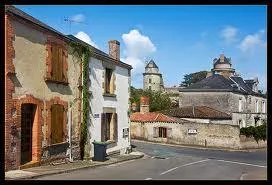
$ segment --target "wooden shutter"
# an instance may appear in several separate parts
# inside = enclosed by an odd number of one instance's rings
[[[51,78],[53,74],[52,67],[53,60],[52,49],[51,43],[49,44],[48,44],[46,48],[47,52],[47,56],[49,59],[48,58],[46,65],[47,63],[47,77]]]
[[[153,127],[153,137],[156,138],[158,137],[158,127]]]
[[[118,139],[118,120],[117,113],[113,113],[113,117],[114,121],[113,124],[114,122],[114,131],[113,135],[114,141],[117,141]]]
[[[64,110],[62,105],[60,105],[54,104],[56,105],[52,105],[51,120],[51,144],[59,143],[63,142],[63,122]]]
[[[167,131],[167,137],[170,138],[172,137],[172,128],[168,128]]]
[[[106,124],[105,126],[106,122],[106,114],[105,113],[101,113],[101,140],[102,142],[105,141],[105,137],[106,131],[105,133],[106,129],[105,131],[106,127]]]
[[[67,77],[68,64],[67,61],[68,55],[66,50],[62,50],[62,77],[63,81],[67,82],[67,80],[68,82]]]
[[[60,47],[58,47],[58,69],[57,73],[58,73],[57,77],[58,75],[57,80],[59,81],[63,81],[63,57],[62,48]]]
[[[111,92],[113,94],[115,94],[116,90],[116,75],[114,71],[113,70],[112,79],[112,88],[113,88]]]
[[[53,80],[57,80],[58,64],[58,50],[56,49],[59,49],[55,46],[52,46],[52,76]]]
[[[103,93],[105,93],[105,68],[102,72],[102,85]]]

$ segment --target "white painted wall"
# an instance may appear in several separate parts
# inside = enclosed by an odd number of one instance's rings
[[[103,94],[102,82],[104,81],[102,75],[104,68],[102,64],[102,61],[95,58],[91,58],[89,62],[89,75],[91,83],[89,89],[92,93],[91,102],[90,100],[91,112],[90,117],[89,132],[91,136],[90,139],[90,144],[95,140],[97,141],[101,141],[101,113],[103,113],[103,107],[108,107],[115,108],[118,116],[118,137],[117,146],[107,149],[107,152],[110,152],[126,148],[130,146],[130,137],[123,138],[123,128],[129,128],[130,123],[128,115],[129,103],[129,80],[128,69],[116,66],[115,70],[116,80],[116,89],[115,93],[117,98],[111,97],[104,97]],[[91,152],[91,156],[93,156],[93,144],[91,144]],[[94,114],[99,114],[99,118],[94,118]]]

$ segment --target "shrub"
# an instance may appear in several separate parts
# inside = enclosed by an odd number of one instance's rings
[[[240,134],[242,134],[246,136],[247,137],[254,137],[254,139],[258,142],[260,140],[264,140],[265,142],[267,134],[267,132],[266,134],[267,130],[266,128],[267,128],[266,124],[264,124],[256,127],[250,126],[251,127],[241,128],[240,130]]]

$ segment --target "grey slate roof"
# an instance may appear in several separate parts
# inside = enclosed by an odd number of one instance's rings
[[[158,68],[158,67],[154,61],[154,60],[151,59],[148,63],[145,68]]]
[[[42,22],[19,9],[11,5],[6,5],[5,7],[5,11],[6,13],[10,13],[25,20],[30,21],[31,23],[36,25],[44,29],[49,30],[60,36],[65,39],[70,41],[74,41],[79,43],[87,45],[92,48],[95,53],[99,55],[107,58],[110,60],[114,60],[106,53],[92,46],[81,40],[77,38],[72,35],[66,35],[56,30]],[[132,66],[123,62],[120,61],[116,64],[129,69],[132,69]]]
[[[226,78],[223,76],[219,74],[215,74],[211,76],[193,84],[188,87],[181,89],[180,88],[180,92],[204,92],[211,91],[230,92],[234,92],[259,96],[265,97],[265,96],[259,93],[252,91],[251,87],[248,86],[241,77],[235,76],[229,77],[231,78]]]

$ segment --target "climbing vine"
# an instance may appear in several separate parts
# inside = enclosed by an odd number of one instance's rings
[[[80,60],[82,63],[82,78],[83,78],[82,90],[83,98],[82,96],[83,108],[83,116],[81,125],[80,140],[80,155],[82,160],[86,154],[85,153],[85,148],[87,144],[88,146],[88,131],[87,126],[89,115],[90,108],[89,105],[89,100],[90,94],[88,86],[89,82],[88,65],[89,58],[91,55],[91,51],[89,47],[82,44],[77,43],[73,42],[70,42],[70,46],[73,48],[73,52],[78,54],[77,55],[79,56]]]

